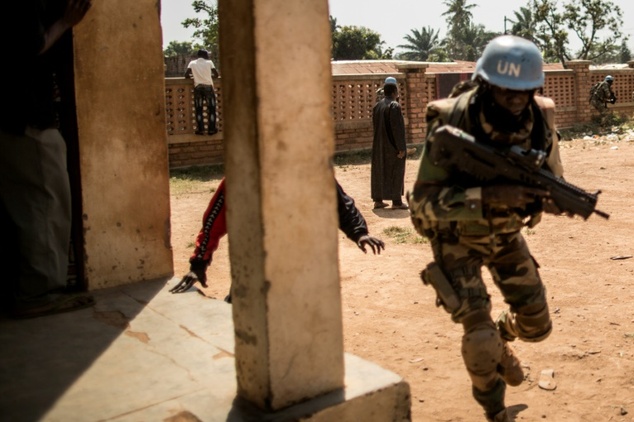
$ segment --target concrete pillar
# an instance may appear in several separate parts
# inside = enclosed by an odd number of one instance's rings
[[[344,387],[342,318],[337,258],[337,223],[335,188],[330,160],[334,152],[334,132],[331,108],[330,36],[327,0],[219,0],[219,9],[224,114],[225,156],[229,242],[232,277],[233,313],[236,341],[235,354],[239,396],[265,410],[276,410]]]
[[[86,279],[90,290],[174,275],[170,239],[169,180],[165,123],[164,69],[161,46],[161,30],[159,16],[160,3],[155,0],[111,0],[94,3],[84,20],[74,29],[75,81],[83,214],[75,217],[83,220]]]

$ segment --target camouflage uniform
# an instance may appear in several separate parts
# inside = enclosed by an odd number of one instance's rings
[[[504,368],[500,366],[506,343],[518,337],[526,341],[540,341],[546,338],[552,329],[544,286],[538,272],[538,265],[531,255],[520,231],[524,226],[533,226],[540,221],[541,207],[518,209],[499,207],[491,209],[482,203],[482,188],[486,184],[462,172],[449,172],[432,164],[427,153],[433,146],[433,133],[439,127],[446,124],[458,127],[493,146],[519,145],[526,149],[533,148],[547,151],[548,157],[546,167],[557,176],[562,176],[563,171],[559,155],[556,130],[554,126],[554,103],[549,99],[535,95],[523,115],[523,127],[513,132],[501,132],[486,120],[482,98],[477,87],[451,98],[431,102],[427,109],[428,133],[413,194],[408,199],[413,223],[418,232],[430,240],[434,256],[434,260],[457,295],[457,305],[452,309],[439,299],[437,303],[449,311],[454,322],[462,323],[465,329],[462,351],[464,361],[472,381],[474,398],[484,407],[488,414],[494,414],[503,408],[505,387]],[[487,267],[512,312],[496,327],[490,315],[491,301],[481,274],[482,265]],[[524,377],[520,369],[521,379],[510,385],[519,385]]]
[[[601,113],[605,113],[608,110],[607,103],[612,101],[610,99],[614,98],[614,94],[608,81],[605,80],[600,83],[590,100],[591,105],[597,110]]]

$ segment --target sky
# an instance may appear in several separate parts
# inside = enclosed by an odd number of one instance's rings
[[[341,26],[364,26],[380,34],[386,48],[393,47],[398,52],[397,46],[406,43],[403,38],[414,29],[420,30],[424,27],[430,27],[435,30],[439,28],[441,38],[446,35],[446,20],[442,14],[448,9],[443,0],[364,0],[329,0],[330,15],[337,19],[337,24]],[[483,24],[488,31],[504,32],[505,18],[514,19],[514,12],[527,5],[528,0],[471,0],[467,3],[477,5],[472,10],[474,24]],[[189,41],[193,31],[182,27],[181,23],[184,19],[195,16],[190,0],[161,0],[162,8],[163,45],[166,46],[171,41]],[[621,32],[630,37],[629,44],[630,50],[634,52],[634,0],[611,0],[613,4],[620,7],[623,14],[624,27]],[[577,38],[573,33],[569,37],[573,46]],[[507,22],[507,30],[512,25]]]

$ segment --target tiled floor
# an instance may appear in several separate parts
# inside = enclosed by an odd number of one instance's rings
[[[92,309],[27,320],[0,320],[0,421],[53,421],[134,420],[160,421],[186,410],[193,414],[207,415],[205,420],[216,420],[212,417],[214,409],[222,409],[225,415],[218,420],[224,420],[235,396],[236,386],[233,353],[234,343],[230,304],[206,298],[194,292],[175,295],[167,292],[166,281],[153,281],[94,293],[98,304]]]
[[[226,422],[243,421],[286,421],[332,409],[340,420],[368,420],[365,415],[392,414],[399,406],[403,415],[408,413],[409,389],[400,376],[345,353],[346,388],[275,413],[263,414],[237,399],[232,313],[230,304],[203,296],[193,291],[182,294],[171,294],[167,290],[179,280],[166,281],[141,282],[134,285],[95,292],[96,304],[95,308],[28,320],[0,320],[0,422],[58,421],[63,422],[108,421]],[[329,421],[333,413],[326,413],[315,421]],[[392,420],[392,416],[382,416],[381,420]],[[349,408],[341,405],[353,403]]]

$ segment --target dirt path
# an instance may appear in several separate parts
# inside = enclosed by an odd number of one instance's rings
[[[553,333],[545,342],[535,344],[516,342],[514,346],[525,366],[528,378],[521,386],[507,389],[507,402],[518,421],[634,421],[634,258],[612,259],[634,255],[634,219],[634,142],[585,141],[575,140],[561,144],[566,180],[590,191],[601,189],[598,208],[612,215],[607,221],[593,215],[587,220],[547,215],[536,228],[525,233],[530,249],[541,266],[541,274],[547,287],[554,327]],[[340,266],[343,307],[345,350],[400,374],[410,383],[413,421],[483,421],[482,411],[471,397],[469,381],[460,356],[461,328],[453,324],[445,313],[434,306],[434,292],[420,282],[419,272],[431,259],[430,246],[411,240],[401,243],[383,233],[388,228],[412,229],[407,211],[386,209],[374,211],[369,196],[369,165],[336,166],[336,177],[366,217],[371,233],[386,241],[386,251],[380,256],[365,255],[341,233],[340,238]],[[173,244],[176,275],[181,276],[188,270],[188,260],[203,212],[210,197],[209,189],[203,192],[172,197]],[[208,274],[211,284],[205,293],[222,300],[230,287],[226,238],[221,244]],[[549,391],[537,387],[540,374],[543,369],[553,369],[556,389]],[[413,185],[417,168],[416,159],[407,162],[406,190]],[[495,316],[504,308],[496,288],[491,287]]]

